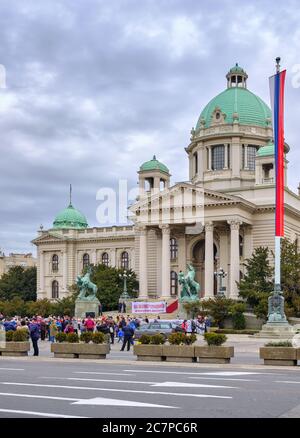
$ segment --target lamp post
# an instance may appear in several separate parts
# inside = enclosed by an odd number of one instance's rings
[[[219,287],[218,296],[223,297],[225,297],[225,293],[226,287],[223,287],[222,284],[222,280],[227,277],[227,272],[226,272],[221,268],[220,267],[219,271],[214,272],[214,274],[218,279],[219,277]]]
[[[127,291],[127,279],[132,277],[132,274],[126,272],[128,271],[124,270],[125,271],[121,274],[119,274],[120,279],[124,280],[123,281],[123,291],[120,297],[120,301],[123,300],[130,299],[130,297]]]

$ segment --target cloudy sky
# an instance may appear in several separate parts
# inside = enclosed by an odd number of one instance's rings
[[[268,78],[274,71],[274,58],[280,55],[288,72],[286,94],[286,139],[290,145],[289,185],[296,190],[300,178],[299,169],[300,151],[299,142],[300,126],[299,122],[300,94],[296,73],[300,66],[300,8],[298,0],[286,0],[274,8],[274,1],[253,1],[243,8],[240,1],[222,1],[217,5],[210,1],[190,0],[0,0],[0,62],[6,70],[6,88],[4,88],[3,67],[0,82],[0,248],[6,252],[35,251],[31,242],[41,223],[46,228],[50,227],[56,214],[68,204],[68,184],[73,183],[73,204],[86,214],[90,226],[98,225],[95,212],[100,202],[96,200],[97,190],[102,187],[116,188],[119,179],[127,179],[129,188],[136,187],[138,167],[154,154],[170,168],[173,182],[186,180],[188,176],[188,164],[184,147],[188,145],[191,127],[195,126],[201,110],[210,99],[226,87],[225,74],[238,61],[249,73],[248,87],[269,103]]]

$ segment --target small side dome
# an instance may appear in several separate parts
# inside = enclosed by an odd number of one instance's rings
[[[154,155],[152,160],[146,162],[141,165],[140,170],[141,171],[151,171],[158,170],[165,173],[169,174],[169,169],[162,163],[157,160],[155,155]]]
[[[53,228],[58,229],[83,229],[88,227],[88,224],[86,219],[84,215],[79,211],[73,207],[71,203],[70,202],[69,206],[60,212],[58,214],[55,219],[53,223]]]
[[[274,143],[270,141],[268,144],[262,147],[257,151],[257,155],[258,157],[271,156],[275,154],[275,147]]]

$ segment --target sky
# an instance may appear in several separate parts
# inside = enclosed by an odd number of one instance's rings
[[[90,226],[98,226],[96,212],[100,201],[96,199],[97,190],[106,187],[117,189],[119,179],[128,180],[128,189],[137,187],[137,172],[141,164],[156,155],[171,171],[172,183],[188,180],[188,160],[184,148],[189,144],[190,132],[207,102],[226,87],[225,74],[237,61],[249,74],[248,88],[269,104],[268,77],[274,73],[274,59],[281,55],[283,67],[287,68],[285,137],[290,146],[288,184],[295,191],[300,180],[298,163],[300,159],[299,137],[300,83],[300,5],[298,1],[277,2],[264,0],[245,2],[224,0],[217,5],[212,1],[188,0],[44,0],[0,0],[0,147],[0,249],[6,252],[35,252],[33,240],[41,224],[46,229],[50,228],[57,213],[68,205],[70,182],[73,188],[73,205],[85,214]]]

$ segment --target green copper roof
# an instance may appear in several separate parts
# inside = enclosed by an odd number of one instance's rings
[[[68,228],[80,229],[87,228],[88,226],[87,220],[83,214],[73,207],[71,203],[70,203],[68,207],[61,211],[56,217],[53,223],[53,228],[59,229]]]
[[[230,69],[230,73],[245,73],[245,70],[236,63],[236,65]]]
[[[169,169],[162,163],[157,160],[155,155],[154,155],[152,160],[146,162],[141,165],[140,170],[141,171],[148,171],[159,170],[166,173],[169,173]]]
[[[260,148],[257,153],[257,156],[261,156],[259,157],[274,155],[275,153],[275,148],[274,143],[271,142],[267,144],[267,145]]]
[[[239,123],[243,125],[254,125],[263,127],[267,126],[267,118],[271,120],[271,110],[260,98],[246,88],[238,87],[231,87],[219,94],[208,103],[202,112],[197,123],[196,129],[199,129],[201,120],[205,121],[204,127],[209,127],[211,123],[211,118],[215,109],[220,108],[222,113],[226,115],[225,123],[232,124],[233,122],[233,114],[237,113],[239,117]]]

